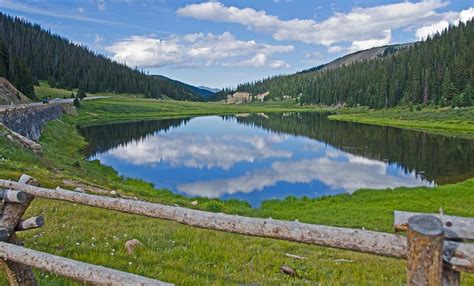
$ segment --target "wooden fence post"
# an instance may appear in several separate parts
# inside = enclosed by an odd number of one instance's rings
[[[443,272],[443,286],[459,286],[460,284],[460,272],[449,268],[450,267],[444,267]]]
[[[22,244],[15,234],[15,229],[20,222],[24,213],[33,199],[34,197],[27,193],[26,196],[22,203],[16,202],[4,201],[0,221],[0,227],[6,229],[8,233],[8,237],[7,242],[20,245]],[[32,268],[28,266],[11,261],[6,261],[0,260],[0,266],[2,266],[6,272],[8,281],[10,285],[32,286],[36,286],[37,284]],[[35,179],[27,175],[22,175],[18,182],[23,184],[27,184],[37,186],[39,185]]]
[[[425,285],[438,286],[442,286],[443,260],[443,248],[444,234],[443,225],[439,218],[427,215],[417,215],[412,217],[408,221],[408,230],[407,235],[408,239],[407,272],[407,284],[411,286]]]

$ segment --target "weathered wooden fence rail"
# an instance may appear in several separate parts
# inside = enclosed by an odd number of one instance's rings
[[[454,273],[456,278],[457,271],[465,271],[474,272],[474,244],[457,241],[444,240],[453,235],[445,235],[443,224],[436,216],[430,216],[425,220],[432,223],[419,224],[414,222],[410,223],[410,217],[417,217],[417,214],[408,215],[398,221],[400,225],[407,224],[408,238],[400,235],[365,230],[318,225],[269,219],[243,217],[218,213],[214,213],[141,201],[107,197],[75,192],[58,188],[54,190],[40,187],[34,184],[26,184],[22,181],[16,182],[0,179],[0,187],[12,190],[25,192],[29,197],[39,197],[70,202],[117,211],[174,221],[191,226],[254,236],[266,237],[286,240],[309,244],[332,247],[398,258],[408,258],[409,271],[408,278],[409,284],[416,285],[419,280],[410,278],[418,272],[418,277],[425,277],[429,274],[438,271],[433,279],[441,281],[439,277]],[[433,240],[431,232],[436,232],[438,252],[422,251],[432,244],[421,243],[423,236],[429,242]],[[435,268],[431,267],[427,270],[423,259],[433,261],[441,261]],[[33,267],[39,267],[22,261],[15,261]],[[456,238],[464,238],[462,232],[458,232]],[[415,259],[415,255],[419,255],[425,253],[420,259]],[[439,227],[435,231],[431,229],[434,224]],[[455,278],[449,285],[457,285]],[[437,269],[439,265],[443,266],[447,270]],[[464,228],[464,233],[471,233],[469,229]],[[1,254],[5,244],[0,244]],[[85,278],[79,275],[70,278]],[[442,278],[447,281],[446,277]]]
[[[0,250],[1,258],[9,260],[59,275],[65,277],[83,282],[90,283],[97,285],[158,285],[162,286],[169,285],[174,285],[133,274],[94,265],[46,253],[4,242],[0,242]]]

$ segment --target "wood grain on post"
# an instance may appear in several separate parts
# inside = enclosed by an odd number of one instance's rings
[[[428,214],[437,217],[442,221],[444,230],[444,237],[446,238],[460,240],[466,239],[467,240],[474,240],[474,218],[461,217],[457,216],[453,216],[437,214]],[[406,231],[407,227],[408,219],[413,216],[418,215],[428,215],[414,212],[394,211],[394,229],[397,231]]]
[[[443,256],[443,246],[444,234],[442,222],[437,217],[426,215],[417,215],[412,217],[408,221],[408,231],[407,235],[408,239],[407,274],[407,284],[415,286],[421,285],[442,286]]]
[[[33,199],[33,195],[23,193],[24,197],[23,203],[18,203],[5,201],[3,205],[0,221],[0,228],[6,229],[8,236],[7,242],[17,244],[21,244],[21,241],[16,236],[14,232],[17,226],[21,220],[24,213]],[[12,261],[5,261],[1,260],[0,264],[5,270],[10,285],[33,286],[38,285],[31,267]],[[37,181],[28,175],[22,175],[17,183],[35,186],[39,185]]]
[[[132,286],[136,285],[145,286],[165,286],[174,285],[167,283],[137,275],[86,263],[38,251],[7,243],[0,242],[0,252],[7,261],[13,261],[49,272],[78,281],[95,285],[123,285]]]

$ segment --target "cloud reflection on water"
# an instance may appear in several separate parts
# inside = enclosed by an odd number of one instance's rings
[[[174,167],[179,166],[184,166],[190,168],[207,168],[209,169],[217,167],[227,170],[233,167],[236,163],[243,162],[253,162],[258,159],[275,158],[291,158],[293,154],[289,151],[281,149],[275,149],[271,145],[282,142],[286,139],[286,136],[272,134],[264,135],[246,136],[226,135],[217,137],[197,134],[173,133],[175,134],[159,134],[141,141],[135,141],[128,144],[109,151],[110,155],[135,165],[154,165],[162,162],[167,163]]]
[[[200,181],[178,185],[178,190],[189,195],[211,197],[219,197],[225,194],[248,193],[255,191],[260,191],[267,187],[275,186],[278,182],[297,183],[308,183],[318,180],[332,189],[342,189],[350,193],[362,188],[393,188],[403,186],[429,186],[433,184],[417,178],[414,174],[406,174],[402,173],[394,174],[387,172],[388,164],[338,151],[331,150],[321,157],[290,162],[283,162],[279,161],[273,162],[269,168],[258,169],[236,178]]]

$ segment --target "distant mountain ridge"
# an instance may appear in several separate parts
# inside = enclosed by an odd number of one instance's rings
[[[188,90],[201,97],[198,101],[201,100],[205,100],[205,101],[214,96],[215,92],[216,91],[212,91],[213,89],[201,86],[199,87],[194,86],[177,80],[171,79],[162,75],[151,75],[151,77],[154,77],[158,79],[171,81],[177,85],[182,87]]]
[[[359,61],[369,60],[377,58],[382,58],[395,53],[406,48],[412,47],[416,43],[412,43],[398,44],[375,47],[351,53],[343,56],[324,64],[308,69],[295,73],[297,74],[308,73],[318,71],[324,71],[339,68],[343,66],[349,65]]]
[[[204,86],[198,86],[197,88],[209,91],[213,93],[216,93],[220,91],[221,89],[216,88],[212,88]]]
[[[411,47],[416,43],[408,43],[402,44],[389,45],[378,47],[376,47],[360,51],[355,52],[344,56],[332,61],[325,65],[319,70],[323,71],[333,69],[341,67],[345,65],[349,65],[356,62],[365,60],[369,60],[377,58],[383,58],[389,55],[391,55],[405,48]]]

